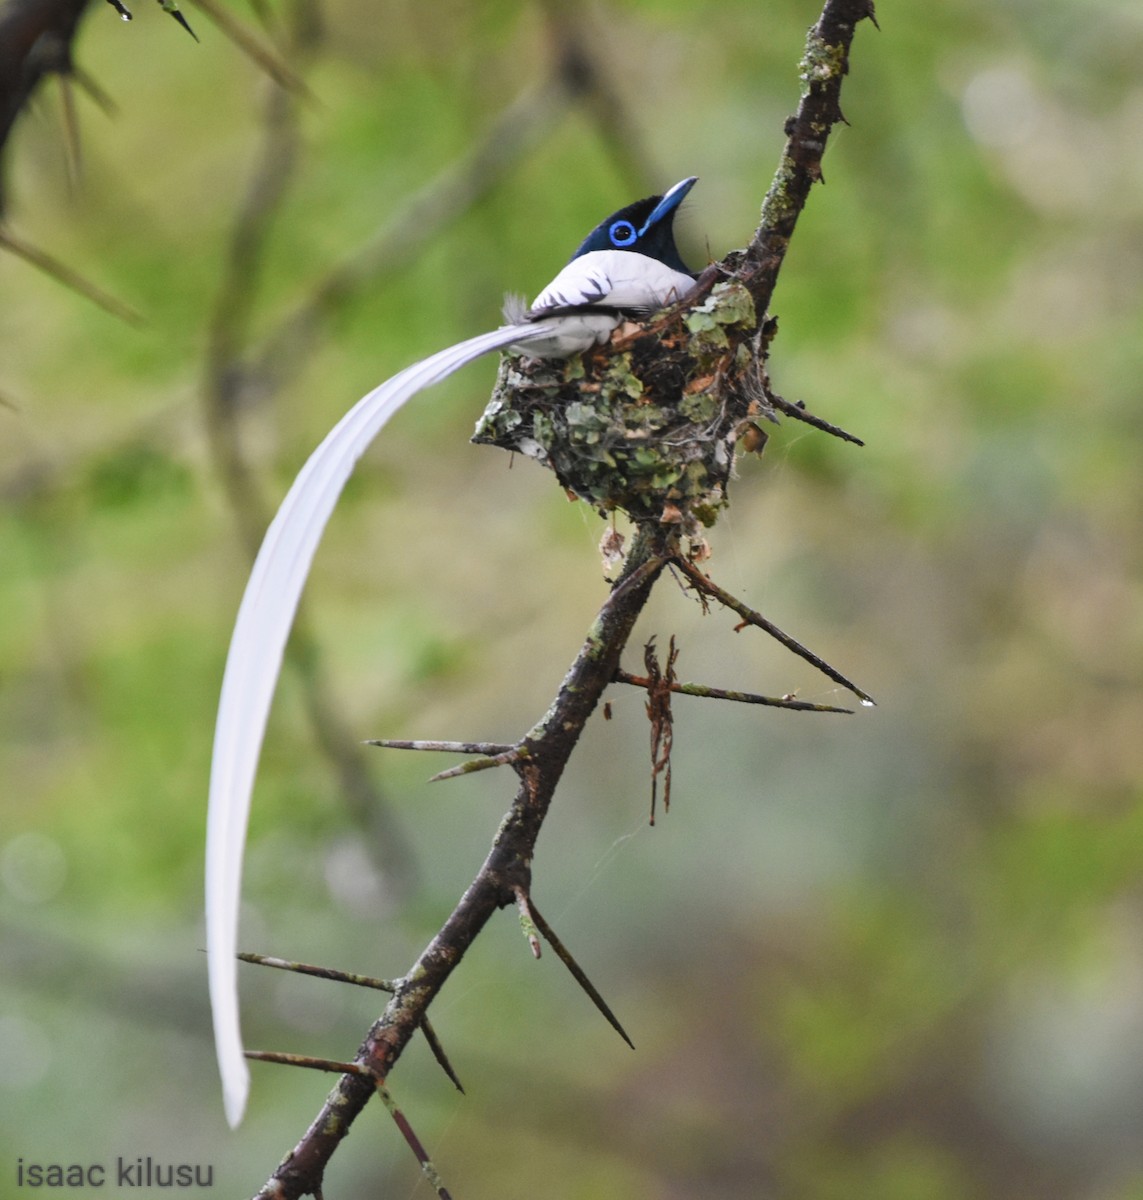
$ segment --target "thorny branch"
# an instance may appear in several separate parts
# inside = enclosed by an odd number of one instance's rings
[[[319,1196],[326,1165],[375,1090],[385,1081],[443,984],[496,910],[515,904],[535,953],[542,934],[618,1028],[598,993],[538,914],[531,893],[531,866],[536,842],[566,763],[586,723],[611,681],[635,682],[619,669],[620,656],[657,579],[668,564],[683,572],[694,587],[775,636],[867,701],[866,694],[710,581],[679,552],[677,531],[665,521],[641,520],[622,570],[546,715],[513,747],[496,747],[496,757],[515,771],[519,781],[516,795],[496,834],[484,863],[446,922],[403,977],[394,981],[395,993],[305,1134],[258,1193],[259,1197],[289,1200],[307,1194]],[[789,241],[812,184],[821,178],[821,159],[831,127],[842,118],[838,100],[856,24],[873,14],[871,0],[826,0],[820,19],[809,33],[802,69],[804,88],[800,106],[787,125],[788,141],[776,177],[763,205],[762,221],[746,252],[728,256],[717,268],[749,289],[758,319],[753,338],[760,372],[775,328],[765,315]],[[666,670],[647,659],[649,710],[660,731],[652,747],[656,773],[666,768],[669,751],[669,695],[684,688],[673,677],[673,646]],[[429,749],[437,745],[411,743],[404,748]]]
[[[350,1064],[271,1054],[257,1056],[345,1072],[311,1127],[259,1194],[283,1198],[320,1193],[324,1168],[354,1119],[376,1089],[392,1107],[382,1082],[417,1028],[431,1035],[425,1014],[434,996],[493,912],[514,903],[551,945],[613,1022],[609,1009],[536,909],[530,893],[532,853],[559,778],[580,733],[609,682],[645,686],[654,730],[654,773],[669,769],[669,697],[674,692],[816,711],[846,711],[676,682],[670,664],[639,679],[620,670],[619,657],[657,578],[668,563],[687,574],[694,586],[782,641],[786,636],[716,586],[681,556],[669,526],[642,523],[626,564],[546,717],[514,747],[447,748],[490,756],[466,766],[511,765],[520,780],[517,795],[477,876],[448,921],[404,977],[393,982],[394,995]],[[813,183],[821,179],[821,159],[832,124],[843,119],[838,101],[855,25],[873,14],[871,0],[828,0],[809,37],[802,63],[804,90],[775,179],[763,205],[761,222],[746,251],[723,260],[718,269],[750,290],[758,317],[754,346],[760,371],[774,331],[765,314],[796,222]],[[581,99],[595,118],[603,139],[638,165],[629,124],[560,5],[550,4],[549,17],[560,54],[553,88],[541,104],[526,96],[471,158],[429,196],[441,201],[426,220],[425,197],[417,197],[415,234],[424,235],[464,209],[530,147],[571,99]],[[327,280],[308,305],[282,326],[259,363],[241,362],[239,336],[250,294],[223,291],[213,343],[212,372],[221,425],[231,418],[222,411],[240,397],[227,389],[256,375],[272,391],[279,350],[304,344],[316,324],[377,270],[419,243],[407,220],[398,219],[363,258]],[[15,46],[20,70],[0,70],[0,149],[20,108],[45,74],[56,73],[90,86],[71,61],[71,44],[85,0],[9,0],[0,6],[0,54]],[[234,270],[257,263],[258,242],[288,176],[289,152],[276,165],[269,159],[253,190],[245,243],[236,240]],[[258,43],[229,32],[288,92],[305,96],[304,85],[274,56],[257,54]],[[272,100],[268,128],[289,151],[292,137],[284,100]],[[851,440],[858,440],[768,393],[769,407]],[[226,12],[210,0],[193,0],[201,12],[222,23]],[[243,464],[230,462],[235,497],[244,494]],[[834,672],[831,676],[866,699],[865,694]],[[346,977],[346,981],[377,987],[381,982]],[[831,668],[806,652],[808,659],[830,674]],[[408,748],[446,748],[415,743]],[[274,177],[283,162],[287,174]]]
[[[403,978],[395,980],[396,992],[358,1050],[354,1063],[369,1070],[373,1079],[386,1079],[435,996],[481,930],[498,909],[518,903],[520,895],[531,896],[531,865],[535,844],[566,762],[617,666],[622,650],[666,560],[660,544],[665,536],[659,529],[643,528],[636,537],[622,575],[598,615],[547,714],[520,742],[528,754],[513,765],[519,779],[517,794],[498,831],[485,862],[452,914]],[[260,1191],[259,1196],[286,1199],[319,1192],[325,1165],[374,1091],[371,1081],[357,1073],[343,1075],[304,1136]]]

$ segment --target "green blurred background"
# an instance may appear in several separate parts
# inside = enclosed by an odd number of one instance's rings
[[[469,1095],[460,1097],[416,1044],[390,1082],[456,1197],[1116,1200],[1143,1196],[1143,17],[1136,0],[952,0],[939,6],[885,3],[857,36],[844,113],[776,293],[775,387],[867,440],[861,450],[787,422],[759,461],[742,462],[730,512],[711,534],[713,576],[872,691],[880,707],[839,718],[677,700],[672,811],[649,829],[648,745],[640,693],[619,692],[574,759],[538,849],[536,899],[632,1033],[634,1054],[616,1039],[551,955],[535,964],[510,913],[487,930],[432,1012]],[[113,1162],[116,1156],[213,1165],[215,1196],[251,1194],[305,1129],[329,1085],[321,1076],[256,1064],[250,1114],[236,1134],[225,1129],[210,1040],[201,915],[201,861],[212,722],[227,641],[249,563],[207,431],[210,382],[245,369],[236,442],[271,509],[314,444],[356,397],[404,364],[497,323],[504,290],[536,293],[595,222],[627,200],[699,174],[678,231],[694,266],[747,241],[779,152],[813,0],[549,4],[324,0],[299,52],[295,7],[234,14],[294,62],[310,88],[289,160],[291,104],[197,7],[186,8],[201,45],[141,0],[131,26],[93,6],[77,57],[117,104],[111,119],[80,94],[82,177],[68,176],[58,87],[45,89],[8,148],[9,225],[146,315],[132,328],[7,255],[0,268],[0,1196],[16,1196],[16,1162]],[[596,546],[605,524],[533,464],[467,444],[494,370],[479,364],[402,413],[362,464],[330,526],[306,598],[329,700],[350,736],[512,740],[543,713],[605,592]],[[243,946],[363,972],[398,975],[441,923],[480,863],[513,788],[505,773],[427,786],[450,759],[372,751],[364,761],[393,827],[380,836],[376,801],[350,802],[314,732],[298,672],[285,673],[260,767],[247,864]],[[684,678],[839,704],[847,698],[804,664],[663,582],[634,641],[677,634]],[[244,1033],[255,1047],[348,1058],[380,1005],[377,995],[244,967]],[[326,1197],[430,1195],[381,1106],[364,1114],[328,1173]],[[233,231],[264,161],[268,121],[283,200],[249,220],[260,253],[233,262]],[[554,88],[552,72],[578,37],[603,88],[581,101]],[[304,335],[283,321],[309,303]]]

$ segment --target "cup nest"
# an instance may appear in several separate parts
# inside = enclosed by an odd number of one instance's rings
[[[528,455],[550,468],[566,491],[592,504],[603,515],[619,509],[636,521],[674,525],[681,536],[694,537],[714,524],[724,506],[738,442],[758,450],[765,439],[755,420],[775,417],[767,401],[762,343],[752,299],[742,284],[729,280],[715,284],[702,303],[682,311],[670,310],[642,325],[621,325],[605,345],[563,361],[504,356],[493,393],[471,440]]]

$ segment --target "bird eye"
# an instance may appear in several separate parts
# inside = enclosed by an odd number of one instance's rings
[[[626,220],[619,220],[610,225],[609,236],[613,245],[620,248],[628,247],[637,239],[637,233],[633,224]]]

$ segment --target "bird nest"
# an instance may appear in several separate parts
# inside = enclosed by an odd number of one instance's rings
[[[756,315],[750,293],[738,282],[717,283],[701,304],[639,325],[620,325],[606,345],[562,361],[504,357],[492,397],[471,440],[531,456],[550,468],[564,488],[605,514],[621,509],[635,521],[674,525],[686,537],[713,525],[725,505],[736,445],[748,432],[747,447],[758,450],[766,438],[754,421],[759,417],[774,418],[766,394]]]

